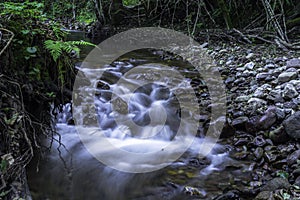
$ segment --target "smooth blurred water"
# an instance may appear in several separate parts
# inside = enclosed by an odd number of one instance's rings
[[[180,102],[183,96],[189,103],[191,97],[184,92],[192,79],[177,80],[168,75],[168,71],[162,72],[160,81],[149,84],[140,84],[145,78],[145,74],[136,72],[126,73],[131,69],[142,64],[143,70],[156,69],[160,64],[143,64],[154,60],[145,60],[137,59],[129,61],[119,61],[100,69],[107,73],[100,79],[89,69],[81,65],[80,70],[91,77],[95,77],[90,84],[97,84],[94,98],[95,112],[99,127],[80,126],[76,127],[66,124],[72,119],[71,104],[64,105],[63,112],[57,114],[55,126],[58,134],[54,136],[56,141],[52,145],[51,150],[39,163],[39,172],[35,170],[36,163],[32,164],[28,174],[28,180],[34,199],[96,199],[107,200],[130,199],[190,199],[195,198],[185,194],[184,190],[185,186],[194,186],[207,198],[221,192],[219,185],[222,181],[226,183],[232,174],[220,175],[227,166],[234,165],[225,147],[217,144],[211,152],[204,158],[200,156],[205,149],[205,145],[209,145],[209,140],[198,137],[191,133],[195,128],[193,119],[201,119],[201,111],[185,110],[180,107]],[[114,167],[135,168],[144,169],[163,166],[165,168],[146,173],[128,173],[116,170],[103,164],[94,157],[98,155],[115,160]],[[89,107],[80,104],[82,112],[72,111],[76,118],[81,124],[85,124],[90,114]],[[154,153],[152,157],[145,156],[135,157],[122,157],[116,149],[131,153],[140,154]],[[86,138],[78,134],[78,130],[85,130]],[[164,83],[172,81],[172,88],[168,88]],[[182,156],[174,161],[174,157],[184,151]],[[172,143],[172,147],[164,153],[164,149]],[[90,87],[82,87],[81,90],[88,90]],[[53,141],[46,140],[46,145]],[[124,84],[118,83],[122,79]],[[113,145],[108,146],[107,141]],[[190,144],[188,150],[186,144]],[[131,87],[136,89],[131,91]],[[200,122],[199,126],[204,126]]]

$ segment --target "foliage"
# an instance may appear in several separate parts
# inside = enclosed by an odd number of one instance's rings
[[[134,6],[139,4],[141,2],[138,0],[123,0],[123,4],[126,6]]]
[[[50,53],[54,61],[56,62],[63,52],[69,53],[69,54],[73,52],[79,55],[80,51],[80,48],[77,46],[97,46],[89,42],[83,41],[68,41],[64,42],[60,41],[46,40],[44,43],[45,47]]]

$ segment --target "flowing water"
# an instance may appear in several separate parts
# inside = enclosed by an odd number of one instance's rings
[[[81,72],[92,78],[87,85],[97,85],[93,98],[94,110],[87,106],[81,104],[79,110],[73,110],[73,114],[80,125],[76,127],[67,123],[72,121],[72,104],[65,104],[61,113],[57,112],[55,126],[58,134],[54,136],[55,141],[45,141],[48,145],[52,143],[51,151],[44,156],[38,163],[32,164],[28,174],[28,180],[34,199],[78,199],[97,200],[140,199],[209,199],[219,194],[235,180],[243,179],[244,166],[231,159],[228,155],[229,150],[225,145],[217,144],[209,153],[205,151],[206,145],[210,145],[208,140],[203,139],[205,123],[209,117],[209,109],[200,106],[199,112],[183,109],[181,104],[184,96],[186,102],[192,102],[189,89],[195,91],[202,82],[191,77],[195,76],[195,70],[185,62],[179,60],[171,61],[163,61],[157,52],[146,50],[126,55],[110,65],[101,68],[103,74],[100,78],[96,76],[94,71],[86,67],[87,63],[77,66]],[[144,80],[151,77],[145,77],[145,73],[154,69],[160,70],[159,78],[145,84]],[[89,127],[91,113],[95,113],[98,127]],[[185,76],[180,80],[171,76],[172,70],[178,71]],[[209,94],[195,92],[197,97],[209,101]],[[172,81],[172,87],[163,84]],[[100,162],[101,158],[109,165],[105,165]],[[198,86],[188,89],[189,84]],[[89,90],[84,85],[80,90]],[[90,97],[83,96],[77,98],[85,99]],[[166,64],[168,68],[161,69]],[[195,126],[195,120],[200,123]],[[190,108],[196,105],[189,104]]]

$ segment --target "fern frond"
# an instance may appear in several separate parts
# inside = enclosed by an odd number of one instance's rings
[[[58,58],[59,58],[62,53],[61,43],[57,41],[50,40],[46,40],[44,43],[45,47],[50,53],[53,58],[54,61],[56,62]]]
[[[45,47],[50,53],[54,61],[56,62],[57,60],[63,52],[70,53],[73,51],[75,51],[78,55],[80,52],[80,48],[77,46],[92,46],[96,47],[96,45],[89,42],[83,41],[68,41],[64,42],[60,41],[46,40],[44,43]]]
[[[80,40],[82,41],[69,41],[67,42],[73,45],[86,46],[91,46],[95,47],[98,46],[94,44],[86,41]]]

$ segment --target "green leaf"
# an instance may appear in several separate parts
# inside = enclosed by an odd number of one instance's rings
[[[2,160],[0,164],[0,168],[2,172],[6,171],[8,164],[9,163],[5,160]],[[0,196],[1,196],[1,195],[0,194]]]
[[[37,52],[37,48],[35,47],[27,47],[26,51],[27,49],[27,53],[28,52],[33,54]]]
[[[25,35],[29,33],[31,31],[29,30],[22,30],[21,33]]]
[[[288,173],[284,171],[278,171],[276,174],[277,176],[288,179],[289,173]]]

